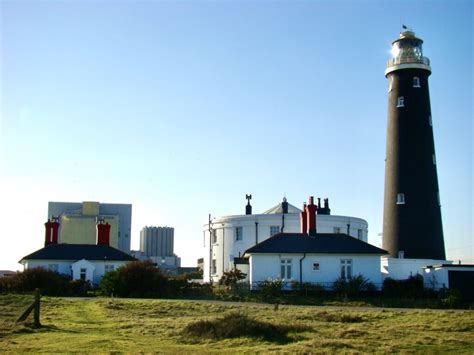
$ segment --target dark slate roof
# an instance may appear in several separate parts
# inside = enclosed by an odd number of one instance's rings
[[[373,254],[380,255],[389,253],[384,250],[345,234],[328,234],[330,233],[319,234],[311,237],[305,234],[297,233],[280,233],[248,249],[244,254],[261,253],[303,253],[326,254]]]
[[[79,244],[51,244],[39,250],[22,258],[22,260],[79,260],[83,259],[90,260],[101,260],[126,261],[137,260],[126,253],[107,245]]]
[[[249,260],[248,258],[238,257],[234,257],[234,264],[245,264],[243,265],[247,264],[247,265],[249,264]]]

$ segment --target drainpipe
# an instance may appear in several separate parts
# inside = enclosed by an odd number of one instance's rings
[[[303,257],[299,260],[300,275],[300,280],[299,287],[301,291],[302,288],[302,282],[303,278],[302,271],[302,262],[305,258],[306,257],[306,253],[303,253]]]
[[[256,220],[255,225],[255,245],[259,244],[258,243],[258,223]]]

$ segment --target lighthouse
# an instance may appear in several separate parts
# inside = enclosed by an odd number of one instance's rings
[[[398,38],[392,44],[392,58],[388,61],[385,75],[388,80],[388,114],[385,177],[383,232],[383,249],[387,250],[392,258],[428,259],[445,260],[445,253],[437,173],[437,168],[430,103],[428,79],[431,73],[430,60],[423,56],[422,46],[423,41],[405,27]]]

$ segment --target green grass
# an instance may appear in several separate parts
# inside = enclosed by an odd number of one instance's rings
[[[474,312],[457,310],[402,310],[316,307],[280,305],[279,310],[275,311],[272,305],[244,303],[238,304],[207,301],[108,299],[104,298],[82,299],[52,298],[43,297],[41,315],[42,328],[35,329],[28,323],[16,324],[15,321],[32,300],[31,296],[8,295],[0,297],[0,349],[4,352],[109,352],[113,351],[130,352],[263,352],[274,351],[297,352],[447,352],[472,354],[474,350]]]

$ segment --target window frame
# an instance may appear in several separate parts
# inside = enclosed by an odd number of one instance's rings
[[[340,275],[341,279],[347,280],[352,278],[353,276],[353,259],[340,259]]]
[[[406,203],[405,194],[403,193],[397,193],[396,200],[396,204],[399,205],[405,205]]]
[[[271,226],[270,227],[270,237],[271,237],[281,232],[281,227],[279,226],[273,225]],[[272,230],[277,230],[277,232],[276,233],[272,233]]]
[[[243,239],[243,227],[241,226],[237,226],[239,227],[235,227],[235,241],[242,241]]]
[[[211,244],[216,244],[217,242],[217,229],[211,229]]]
[[[284,258],[280,259],[280,276],[281,280],[291,280],[292,276],[292,259],[290,258]]]
[[[403,107],[405,107],[405,97],[403,96],[399,96],[397,99],[397,103],[396,107],[398,108]]]
[[[320,271],[321,263],[318,261],[314,261],[316,262],[312,262],[312,271],[314,272],[318,272]]]
[[[85,281],[86,279],[87,281],[87,268],[80,268],[80,274],[79,272],[80,279]]]
[[[416,76],[414,77],[413,78],[413,87],[416,88],[421,88],[420,78]]]

